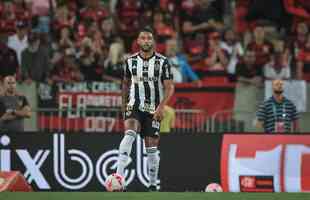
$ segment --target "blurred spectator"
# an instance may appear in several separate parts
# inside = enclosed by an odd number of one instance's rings
[[[246,16],[246,20],[251,21],[257,21],[262,20],[266,21],[271,22],[277,25],[278,30],[282,27],[287,28],[289,29],[291,24],[290,21],[290,17],[287,13],[285,9],[284,4],[282,0],[271,0],[273,1],[267,0],[250,0],[249,3],[248,11]]]
[[[3,33],[10,35],[14,34],[16,30],[16,23],[17,21],[21,21],[30,22],[31,15],[29,11],[26,6],[25,2],[22,1],[24,0],[16,0],[12,2],[6,1],[8,2],[0,2],[0,31]]]
[[[68,10],[68,8],[65,4],[64,6],[57,8],[54,22],[53,23],[53,27],[56,32],[60,31],[62,28],[67,27],[73,28],[74,25],[76,21],[76,17],[74,12]]]
[[[304,22],[308,24],[309,27],[310,23],[310,2],[307,0],[283,0],[284,2],[285,10],[286,8],[287,12],[294,16],[292,29],[293,31],[295,30],[298,23],[300,22]]]
[[[29,46],[22,52],[22,60],[21,71],[22,79],[29,85],[32,81],[41,82],[45,81],[51,69],[51,65],[50,61],[48,48],[41,43],[40,40],[39,35],[36,33],[30,33],[28,37]]]
[[[170,62],[173,76],[174,82],[179,83],[191,81],[197,82],[198,86],[202,86],[202,82],[200,81],[198,76],[196,74],[192,69],[187,60],[185,56],[179,52],[177,41],[176,39],[171,39],[167,41],[166,55]]]
[[[173,128],[175,127],[175,123],[176,115],[175,111],[172,107],[165,105],[163,113],[163,119],[161,120],[160,127],[160,132],[163,133],[170,133]]]
[[[81,72],[80,71],[78,64],[77,64],[73,53],[69,50],[65,50],[63,59],[58,63],[56,65],[52,71],[51,72],[52,81],[55,82],[62,82],[67,83],[78,82],[83,80],[83,76]]]
[[[237,120],[244,121],[245,131],[252,131],[252,122],[251,118],[252,113],[255,113],[258,103],[263,96],[260,88],[263,86],[262,71],[262,67],[257,67],[255,64],[256,55],[255,57],[255,51],[251,50],[247,50],[242,58],[238,63],[236,69],[237,83],[235,92],[234,111],[234,118]]]
[[[109,16],[109,10],[103,6],[102,5],[100,2],[100,0],[87,0],[86,2],[85,0],[86,7],[80,11],[80,19],[83,21],[89,19],[90,19],[98,23],[104,19]]]
[[[97,75],[96,69],[98,66],[98,58],[95,51],[92,40],[89,38],[84,38],[84,39],[81,44],[80,52],[78,54],[78,60],[80,68],[81,71],[84,76],[85,80],[90,81],[95,79],[93,78],[98,76]]]
[[[273,50],[272,48],[272,44],[266,40],[265,36],[265,32],[264,28],[262,24],[257,24],[256,28],[254,30],[254,41],[253,41],[247,46],[247,50],[248,49],[255,51],[256,58],[256,62],[255,64],[260,67],[263,67],[266,63],[270,61],[270,54],[271,54]]]
[[[236,0],[236,2],[234,14],[234,29],[235,29],[237,33],[243,33],[249,30],[250,30],[251,25],[246,19],[247,14],[248,14],[251,1],[252,0]]]
[[[306,23],[300,22],[302,23],[298,23],[295,35],[293,35],[292,41],[293,39],[292,46],[293,52],[291,53],[294,53],[294,57],[297,58],[298,55],[300,50],[304,48],[306,43],[308,32],[309,34],[309,28]]]
[[[308,34],[304,49],[300,50],[297,57],[297,79],[303,79],[309,81],[310,81],[310,34]]]
[[[236,68],[236,72],[238,83],[240,83],[246,85],[253,85],[257,87],[261,86],[262,82],[262,78],[263,76],[261,67],[256,66],[255,61],[256,57],[255,55],[255,51],[251,50],[247,50],[243,57],[242,58],[238,63]]]
[[[156,47],[156,51],[163,54],[165,53],[166,45],[166,41],[174,37],[176,37],[176,33],[174,29],[173,28],[172,24],[168,24],[166,21],[165,17],[164,12],[160,11],[158,11],[154,13],[154,18],[153,25],[156,37],[156,42],[157,40]]]
[[[104,69],[102,76],[103,80],[107,81],[111,81],[120,84],[122,79],[123,71],[123,67],[124,57],[125,51],[124,46],[122,42],[116,42],[112,43],[109,50],[108,57],[105,62]]]
[[[143,5],[141,0],[118,0],[116,7],[117,16],[116,17],[120,34],[123,38],[125,43],[125,49],[129,49],[131,45],[134,40],[136,34],[140,27],[140,21],[139,19],[142,12]]]
[[[1,81],[5,76],[12,75],[16,75],[18,67],[18,62],[16,53],[13,49],[9,48],[5,42],[3,42],[3,38],[1,38],[0,43],[0,71]]]
[[[222,23],[220,23],[222,15],[211,5],[211,0],[193,0],[193,6],[190,11],[184,12],[184,16],[183,14],[184,19],[183,28],[182,28],[184,33],[187,34],[193,34],[197,32],[204,32],[208,29],[212,28],[213,29],[218,29],[222,27]]]
[[[271,80],[276,79],[290,79],[291,77],[291,68],[290,63],[291,57],[290,59],[289,49],[285,46],[285,42],[282,39],[278,39],[274,41],[274,53],[271,57],[270,62],[267,63],[264,67],[264,77]]]
[[[8,46],[14,50],[16,50],[15,51],[17,55],[19,67],[21,64],[21,54],[28,46],[28,41],[27,37],[28,33],[28,24],[24,21],[18,21],[16,24],[16,34],[13,35],[8,38]]]
[[[107,46],[111,46],[110,45],[113,41],[117,35],[115,24],[115,23],[112,17],[108,17],[103,20],[102,21],[99,28],[102,34],[103,39],[105,42]]]
[[[50,31],[50,24],[51,18],[50,20],[50,15],[57,6],[56,0],[31,0],[31,5],[32,13],[33,17],[35,17],[37,21],[35,28],[34,26],[34,30],[35,32],[44,33],[49,33]]]
[[[16,88],[16,80],[14,76],[6,76],[4,80],[4,91],[3,95],[0,96],[0,112],[1,110],[0,116],[1,114],[0,121],[0,128],[3,132],[3,130],[13,132],[19,132],[24,131],[24,118],[30,118],[31,116],[31,109],[29,105],[29,103],[26,97],[22,94],[17,93]]]
[[[284,95],[284,81],[280,79],[277,79],[272,82],[272,89],[273,95],[266,100],[260,105],[256,114],[256,127],[260,129],[264,129],[264,133],[295,133],[299,131],[299,115],[297,111],[296,106],[291,100],[287,99]]]
[[[183,10],[181,16],[184,21],[182,25],[182,31],[184,35],[184,45],[185,51],[193,55],[197,55],[202,54],[205,49],[206,34],[208,30],[213,29],[221,29],[222,27],[221,19],[221,15],[211,4],[211,0],[194,0],[192,6],[186,6],[187,1],[183,2]]]
[[[228,55],[225,49],[221,48],[220,41],[221,38],[220,33],[215,31],[216,32],[211,32],[208,37],[208,56],[205,60],[205,65],[206,63],[207,70],[219,70],[223,71],[227,69],[228,61]]]
[[[291,71],[290,67],[288,63],[285,59],[283,54],[279,53],[275,53],[272,57],[271,61],[264,66],[264,76],[265,78],[270,80],[279,79],[290,79],[291,77]]]
[[[59,48],[74,48],[73,34],[72,33],[69,27],[62,27],[64,28],[60,29],[60,37],[58,43],[59,44]]]
[[[228,64],[227,69],[228,73],[233,74],[235,74],[235,69],[239,58],[243,56],[244,52],[244,50],[235,33],[232,29],[227,29],[224,33],[224,39],[220,44],[221,48],[225,50],[227,52],[228,56]]]

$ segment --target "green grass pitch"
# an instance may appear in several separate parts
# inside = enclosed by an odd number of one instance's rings
[[[155,192],[150,193],[142,192],[137,193],[135,192],[113,193],[101,192],[44,192],[22,193],[15,193],[5,192],[0,194],[0,200],[117,200],[121,199],[128,200],[151,200],[155,199],[168,200],[305,200],[310,199],[310,194],[304,193],[208,193],[198,192],[194,193],[190,192],[179,193]]]

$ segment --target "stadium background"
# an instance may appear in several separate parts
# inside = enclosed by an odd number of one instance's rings
[[[176,112],[175,126],[172,130],[177,138],[180,133],[194,136],[197,132],[207,134],[233,132],[259,132],[252,125],[257,106],[264,98],[265,89],[264,82],[276,78],[282,78],[295,85],[287,92],[296,96],[300,95],[304,98],[297,98],[297,103],[301,105],[301,131],[306,133],[310,130],[309,121],[309,67],[310,40],[309,31],[310,15],[309,2],[304,0],[276,0],[272,1],[254,0],[149,0],[145,1],[133,0],[113,0],[109,1],[91,0],[86,1],[72,0],[10,0],[0,2],[0,27],[1,49],[9,47],[15,50],[9,52],[13,59],[8,59],[6,52],[0,50],[1,77],[15,73],[18,80],[18,90],[27,96],[33,110],[33,118],[25,121],[26,131],[35,131],[41,134],[52,133],[99,132],[104,137],[106,133],[118,133],[122,131],[120,107],[120,83],[122,71],[121,62],[127,56],[138,49],[134,39],[138,30],[147,25],[154,29],[157,41],[156,49],[169,58],[172,64],[176,85],[176,92],[170,105]],[[248,52],[255,52],[254,63],[247,64]],[[36,45],[40,40],[39,51],[33,52],[31,48]],[[16,40],[16,33],[25,37],[21,42]],[[240,81],[240,77],[250,79],[247,84]],[[221,58],[213,59],[214,55]]]

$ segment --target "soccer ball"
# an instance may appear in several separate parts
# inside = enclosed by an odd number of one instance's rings
[[[121,175],[114,173],[110,175],[109,175],[106,180],[105,183],[105,187],[107,191],[112,192],[120,192],[124,190],[125,186],[125,181],[124,177],[121,176]]]
[[[212,184],[207,185],[206,189],[205,187],[205,192],[223,192],[223,190],[221,186],[219,184],[215,183],[210,183]]]

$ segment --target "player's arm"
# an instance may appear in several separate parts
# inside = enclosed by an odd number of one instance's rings
[[[122,82],[122,111],[125,111],[126,110],[126,106],[128,102],[129,92],[130,85],[131,83],[131,79],[130,81],[131,74],[129,69],[127,59],[124,64],[124,74]]]
[[[163,72],[162,77],[164,89],[164,97],[160,103],[159,106],[163,106],[167,105],[174,92],[174,88],[173,79],[171,71],[171,67],[167,59],[166,59],[163,65]]]
[[[154,114],[154,119],[159,121],[163,118],[163,114],[164,106],[167,105],[174,92],[174,88],[173,79],[171,71],[171,67],[167,59],[164,61],[161,79],[163,83],[164,89],[164,96],[162,100],[157,107],[156,110]]]
[[[23,108],[14,110],[12,114],[16,116],[16,117],[25,118],[30,118],[31,116],[31,109],[29,104],[26,98],[26,97],[23,96],[22,99],[23,105],[22,103],[22,107]]]
[[[164,106],[168,104],[169,101],[173,95],[174,91],[174,87],[173,80],[164,80],[164,97],[162,101],[160,102],[160,106]]]

